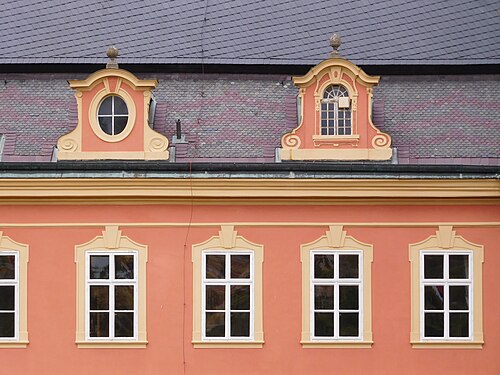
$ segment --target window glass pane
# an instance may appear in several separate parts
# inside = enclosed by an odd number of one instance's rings
[[[134,310],[134,286],[130,285],[131,286],[115,286],[115,310]]]
[[[110,115],[112,114],[111,110],[112,106],[112,97],[110,96],[103,100],[99,108],[99,110],[98,114],[101,115]]]
[[[14,331],[15,325],[15,314],[13,313],[0,313],[0,337],[14,337],[15,335]]]
[[[95,255],[90,255],[90,279],[109,279],[109,256]]]
[[[327,309],[334,309],[334,285],[314,285],[314,308],[322,310]]]
[[[15,277],[15,256],[13,255],[8,255],[6,256],[0,256],[0,279],[14,279]]]
[[[112,135],[112,117],[98,117],[99,124],[103,132],[109,135]]]
[[[339,335],[344,336],[357,337],[359,334],[359,330],[358,328],[359,324],[358,313],[340,313],[339,320],[340,327],[339,328]]]
[[[359,303],[358,286],[339,286],[339,303],[340,309],[354,309],[352,310],[358,309]]]
[[[334,254],[319,254],[314,256],[314,278],[334,278]]]
[[[450,310],[468,310],[469,304],[468,286],[449,286],[449,306]]]
[[[425,313],[424,332],[424,337],[444,337],[444,313]]]
[[[314,332],[315,336],[320,337],[330,337],[334,335],[334,313],[320,313],[316,312],[314,315],[315,323]]]
[[[133,327],[134,327],[134,312],[120,312],[115,314],[115,337],[133,337],[134,335]]]
[[[250,310],[250,285],[232,285],[230,290],[231,294],[231,310]]]
[[[90,312],[90,337],[109,337],[109,313],[105,312]]]
[[[128,113],[127,107],[126,104],[123,99],[117,96],[115,96],[113,97],[114,101],[114,111],[115,115],[127,115]]]
[[[450,337],[469,337],[469,313],[450,313],[450,322],[449,320],[450,328],[449,326],[450,332]]]
[[[217,312],[218,313],[206,312],[206,337],[225,337],[225,313],[221,313]]]
[[[246,279],[250,278],[250,255],[231,255],[231,278],[242,278]]]
[[[438,285],[436,286],[425,286],[424,288],[425,310],[444,310],[444,285]]]
[[[231,330],[230,335],[233,337],[250,337],[250,312],[232,312],[230,317],[231,321]]]
[[[339,278],[359,278],[358,261],[358,255],[339,255]]]
[[[424,255],[424,278],[429,279],[439,279],[443,278],[443,255]]]
[[[469,276],[468,255],[449,255],[449,277],[453,279],[467,279]]]
[[[134,279],[134,255],[115,255],[115,279]]]
[[[321,135],[328,135],[328,129],[324,127],[322,127],[321,131]]]
[[[206,301],[205,299],[206,306],[206,310],[223,310],[225,307],[225,285],[206,285]]]
[[[15,306],[15,287],[12,285],[8,286],[0,286],[0,310],[14,310]]]
[[[109,310],[109,286],[90,286],[90,310]]]
[[[225,279],[225,255],[206,255],[206,279]]]
[[[117,135],[121,133],[125,129],[128,119],[128,117],[120,116],[118,117],[114,117],[114,135]]]

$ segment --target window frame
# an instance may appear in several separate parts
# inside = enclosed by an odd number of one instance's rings
[[[1,285],[15,285],[14,322],[14,337],[0,337],[0,348],[26,348],[29,343],[27,325],[27,268],[29,260],[29,245],[19,243],[6,236],[0,230],[0,256],[4,256],[15,255],[15,279],[2,279]]]
[[[420,317],[421,324],[420,331],[422,341],[472,341],[473,323],[473,308],[474,304],[473,279],[473,255],[471,251],[448,251],[442,252],[436,251],[422,250],[420,253]],[[469,305],[468,310],[455,310],[458,311],[465,311],[469,314],[468,321],[468,329],[469,335],[466,337],[451,337],[449,331],[449,316],[451,311],[449,307],[449,287],[454,285],[459,286],[467,285],[468,289]],[[444,318],[443,327],[443,337],[437,337],[425,336],[425,313],[432,310],[425,310],[425,286],[431,286],[434,285],[444,285],[443,318]],[[449,255],[468,255],[468,269],[469,277],[465,279],[450,279],[449,274]],[[437,279],[425,279],[424,274],[424,259],[425,255],[443,255],[443,278]],[[441,310],[434,310],[437,312],[441,312]]]
[[[204,250],[202,253],[202,340],[207,342],[244,341],[253,341],[254,329],[254,260],[253,262],[254,255],[253,251],[245,251],[243,248],[238,251],[229,251],[221,249],[215,250]],[[250,315],[249,326],[249,336],[231,336],[230,331],[231,327],[230,320],[231,309],[230,304],[230,287],[233,285],[248,285],[250,286],[250,306],[249,311]],[[206,336],[206,286],[209,285],[225,285],[225,309],[220,311],[225,313],[225,337],[210,337]],[[230,276],[230,261],[231,255],[250,255],[250,277],[247,279],[232,279]],[[206,255],[225,255],[225,272],[226,274],[224,279],[206,279]]]
[[[373,260],[373,246],[359,241],[351,236],[347,236],[341,225],[330,226],[325,235],[310,243],[304,244],[300,246],[302,269],[302,324],[301,343],[303,348],[368,348],[372,346],[372,319],[371,296],[371,268]],[[358,259],[359,271],[359,318],[358,337],[352,338],[347,336],[319,337],[314,336],[314,295],[313,286],[314,268],[313,255],[322,253],[349,254],[360,254]]]
[[[123,132],[124,132],[128,124],[129,112],[128,106],[126,101],[120,95],[114,94],[109,94],[101,99],[97,107],[97,122],[102,132],[103,132],[109,136],[114,137],[119,136]],[[122,100],[125,105],[128,114],[115,114],[115,102],[116,98]],[[123,130],[119,133],[115,132],[115,117],[127,118],[127,121]],[[103,115],[99,114],[100,109],[103,104],[108,98],[111,98],[111,114],[107,115]],[[101,123],[100,118],[111,118],[111,128],[112,132],[111,134],[104,131]]]
[[[5,342],[18,341],[19,337],[19,288],[19,251],[10,251],[6,250],[4,251],[0,251],[0,257],[9,256],[14,256],[14,279],[0,279],[0,287],[9,286],[14,286],[14,310],[0,310],[0,313],[14,313],[14,336],[10,337],[4,337],[0,336],[0,342]]]
[[[106,342],[111,341],[132,341],[137,340],[138,336],[138,252],[134,250],[122,251],[108,251],[110,252],[89,250],[85,254],[86,259],[85,264],[86,283],[85,288],[85,335],[86,341]],[[114,287],[121,285],[134,285],[134,306],[133,311],[134,315],[133,330],[133,335],[129,337],[114,337],[114,315],[117,311],[114,304]],[[90,287],[95,285],[109,286],[109,301],[108,299],[109,307],[107,311],[109,315],[109,337],[94,337],[90,336]],[[106,279],[90,279],[90,257],[94,255],[103,256],[107,255],[114,260],[109,262],[109,275],[114,274],[115,266],[115,256],[124,255],[133,255],[134,259],[134,279],[116,279],[115,277]]]
[[[192,343],[194,348],[262,348],[264,343],[262,303],[262,267],[264,252],[263,246],[249,241],[237,234],[233,225],[222,225],[218,236],[214,236],[206,241],[192,246],[193,280],[193,322]],[[251,270],[253,268],[253,292],[251,296],[253,303],[252,309],[253,319],[251,318],[250,338],[243,337],[223,338],[206,338],[204,334],[204,325],[202,322],[204,318],[204,300],[203,273],[205,266],[203,265],[204,259],[204,253],[211,253],[209,252],[232,254],[252,254]]]
[[[310,305],[311,312],[310,316],[311,338],[311,342],[322,342],[337,341],[354,342],[363,341],[363,274],[363,252],[360,250],[332,250],[319,249],[310,251]],[[334,313],[334,336],[315,336],[315,314],[317,311],[314,306],[315,300],[314,287],[317,285],[334,285],[334,308],[332,312]],[[356,311],[358,314],[358,336],[340,336],[340,317],[339,294],[338,290],[341,285],[354,285],[358,286],[358,308]],[[315,278],[314,266],[315,264],[314,259],[315,255],[334,255],[334,279],[329,279]],[[339,278],[339,255],[358,255],[358,278],[355,279]]]
[[[409,245],[409,256],[411,272],[411,321],[410,342],[413,348],[461,348],[480,349],[484,343],[483,338],[482,309],[482,267],[484,256],[483,246],[472,243],[457,235],[451,226],[440,226],[436,234],[421,242]],[[446,279],[445,259],[443,262],[443,279],[429,279],[424,282],[424,255],[444,255],[447,259],[451,255],[469,255],[469,279],[453,279],[451,284],[469,284],[469,337],[450,337],[448,332],[444,328],[443,337],[424,337],[425,326],[424,319],[425,304],[424,285],[429,284],[443,284],[442,280]],[[449,295],[445,295],[443,309],[445,319],[449,314],[450,310],[446,308],[446,300],[449,304]],[[445,320],[444,327],[449,324]]]
[[[88,113],[88,117],[91,128],[96,136],[103,141],[110,143],[120,142],[129,136],[134,127],[137,114],[136,106],[132,97],[127,91],[121,88],[122,83],[120,79],[114,90],[110,89],[108,80],[104,80],[103,89],[96,94],[92,99],[90,103],[90,107]],[[98,117],[99,117],[99,110],[102,103],[108,96],[118,96],[124,101],[127,107],[128,115],[128,119],[124,129],[118,134],[112,135],[108,134],[102,130]]]
[[[86,243],[75,246],[75,259],[77,280],[76,307],[76,338],[75,342],[79,348],[145,348],[147,344],[146,317],[146,268],[148,257],[148,247],[133,241],[122,234],[117,225],[106,226],[102,236],[98,236]],[[136,252],[136,261],[134,265],[134,277],[137,283],[134,292],[136,299],[134,322],[134,337],[115,338],[105,337],[106,338],[90,337],[89,330],[89,285],[87,281],[89,277],[90,255],[119,255],[124,254],[129,255]]]
[[[353,115],[350,91],[346,86],[340,83],[329,83],[322,91],[322,95],[320,101],[320,113],[319,135],[323,137],[351,137],[354,135],[353,126]],[[339,107],[339,100],[335,100],[334,98],[325,98],[327,91],[332,87],[338,87],[338,91],[345,91],[346,95],[338,96],[338,98],[347,98],[349,101],[349,106],[344,108]],[[327,132],[332,127],[328,125],[330,120],[328,113],[332,111],[331,105],[333,105],[334,118],[333,119],[333,134],[322,134],[324,128]],[[349,134],[339,134],[339,129],[342,128],[344,129],[349,128],[350,130]],[[339,124],[340,114],[342,111],[343,117],[344,125],[340,128]],[[350,123],[349,127],[345,126],[346,116],[348,113],[348,119]],[[326,127],[323,127],[323,121],[326,121]],[[326,113],[326,118],[323,118],[324,113]],[[326,109],[323,109],[323,105],[326,105]]]

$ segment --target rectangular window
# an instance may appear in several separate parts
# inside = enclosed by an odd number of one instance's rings
[[[87,340],[129,340],[137,338],[138,311],[137,252],[92,252],[88,251],[87,255],[86,286],[86,334]]]
[[[363,255],[361,251],[311,251],[311,270],[310,300],[311,312],[311,340],[362,340],[362,310],[363,302],[362,273]]]
[[[428,340],[436,339],[441,340],[463,340],[472,338],[472,328],[473,320],[471,306],[473,306],[473,297],[472,252],[429,252],[421,251],[421,286],[421,335],[423,339]]]
[[[202,325],[203,339],[207,341],[212,340],[252,340],[253,325],[254,287],[253,252],[205,251],[203,255],[202,278]]]
[[[19,325],[19,256],[18,252],[2,251],[0,257],[0,341],[12,341],[18,339]]]

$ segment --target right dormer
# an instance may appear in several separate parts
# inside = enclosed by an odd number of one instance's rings
[[[282,137],[280,153],[281,160],[388,160],[392,158],[391,137],[376,128],[371,119],[373,87],[378,84],[380,77],[367,75],[362,69],[349,61],[342,58],[338,52],[340,44],[340,39],[335,33],[330,40],[330,44],[334,49],[329,58],[314,67],[304,76],[292,78],[294,83],[299,89],[298,97],[299,123],[297,127]]]

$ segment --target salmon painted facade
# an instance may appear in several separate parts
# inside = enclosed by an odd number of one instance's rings
[[[144,58],[135,46],[117,62],[118,49],[109,47],[107,67],[79,61],[71,50],[60,59],[45,56],[35,34],[26,37],[38,62],[13,60],[5,66],[0,58],[0,199],[0,375],[96,374],[498,374],[500,290],[498,283],[500,227],[500,98],[495,56],[469,60],[432,58],[423,64],[417,47],[408,52],[403,41],[376,51],[356,48],[360,34],[348,34],[355,47],[340,56],[340,37],[334,33],[329,42],[334,51],[324,60],[283,54],[278,62],[272,59],[281,44],[266,35],[266,46],[248,45],[256,57],[234,57],[222,41],[218,48],[203,42],[201,59],[161,57],[166,41],[156,44],[160,56]],[[152,34],[135,25],[132,17],[123,45],[149,45]],[[178,10],[195,24],[199,8],[193,3],[188,10],[180,1],[168,9],[158,4],[154,18]],[[226,16],[225,9],[205,4],[202,29],[212,33],[210,20]],[[12,44],[18,37],[0,32],[9,54],[23,54]],[[429,56],[454,45],[438,41]],[[129,1],[119,14],[126,16],[139,2]],[[398,15],[410,4],[386,5]],[[188,51],[190,44],[180,33],[174,34]],[[300,33],[304,47],[315,38]],[[355,28],[361,31],[365,21],[357,15]],[[279,5],[263,4],[269,12],[279,10]],[[240,14],[259,14],[261,8],[244,11]],[[311,9],[318,18],[328,9]],[[476,7],[463,12],[473,18]],[[487,19],[478,22],[488,32]]]

